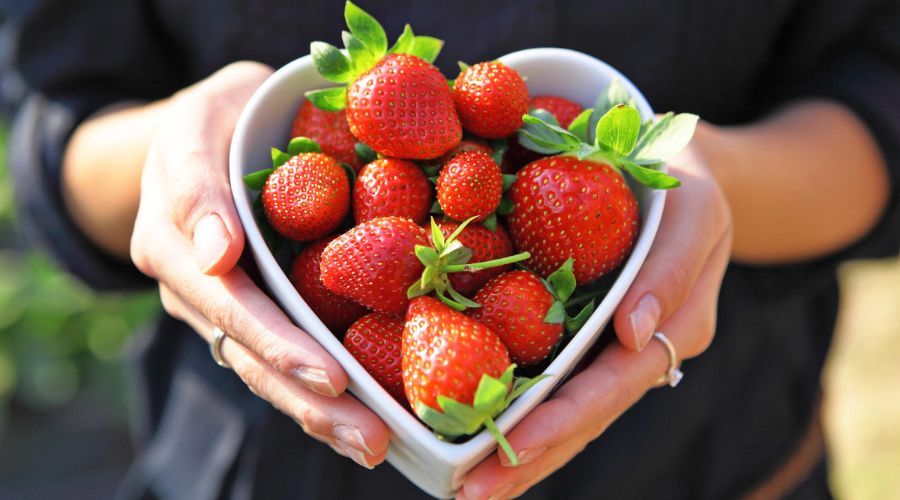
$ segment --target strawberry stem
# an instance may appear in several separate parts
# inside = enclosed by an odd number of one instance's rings
[[[486,269],[505,265],[523,261],[528,259],[531,255],[527,252],[517,254],[498,259],[474,263],[459,264],[455,265],[448,265],[443,269],[447,272],[475,272],[482,269]]]
[[[500,446],[513,466],[517,466],[519,462],[517,455],[503,434],[500,432],[492,418],[489,415],[484,421],[484,425]]]

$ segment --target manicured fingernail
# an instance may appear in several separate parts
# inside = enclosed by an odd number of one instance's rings
[[[654,295],[647,293],[639,301],[632,312],[629,317],[633,332],[635,344],[640,352],[649,341],[660,319],[661,309],[659,302]]]
[[[374,455],[374,452],[366,445],[365,440],[360,430],[356,427],[344,424],[336,424],[333,428],[333,434],[335,439],[369,455]]]
[[[330,397],[336,397],[338,394],[324,370],[317,368],[303,366],[293,370],[293,375],[307,388],[320,394]]]
[[[348,446],[340,441],[337,441],[332,447],[338,453],[351,459],[359,465],[370,470],[374,469],[374,466],[369,464],[366,459],[364,454],[360,451],[354,448]]]
[[[230,245],[231,239],[224,224],[219,215],[213,213],[205,216],[195,225],[192,238],[194,258],[202,272],[206,273],[221,260]]]
[[[495,490],[488,498],[488,500],[499,500],[505,498],[507,494],[511,491],[513,486],[511,484],[507,484]]]

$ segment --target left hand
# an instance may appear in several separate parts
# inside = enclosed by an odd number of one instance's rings
[[[457,498],[473,499],[516,497],[563,466],[592,441],[600,436],[610,424],[652,388],[669,367],[668,353],[662,343],[650,341],[654,332],[662,331],[673,344],[680,360],[699,355],[710,345],[715,331],[718,293],[730,255],[733,229],[730,211],[723,192],[695,147],[690,146],[670,163],[670,172],[683,182],[682,186],[669,192],[661,224],[647,259],[613,318],[618,342],[609,346],[583,371],[572,377],[549,399],[538,406],[508,433],[507,438],[520,459],[520,466],[510,467],[503,451],[491,455],[469,473]]]

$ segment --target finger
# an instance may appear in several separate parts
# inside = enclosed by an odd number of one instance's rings
[[[691,171],[673,167],[671,171],[683,181],[682,186],[668,193],[663,219],[649,254],[638,275],[623,299],[614,316],[615,331],[620,342],[629,349],[640,351],[649,341],[658,324],[663,321],[684,302],[695,281],[703,269],[711,252],[727,235],[729,226],[726,204],[718,186],[707,177]]]
[[[368,468],[381,463],[386,457],[389,436],[388,431],[382,421],[360,402],[348,394],[344,394],[337,398],[324,397],[300,385],[295,381],[273,370],[271,366],[233,339],[226,336],[221,342],[222,357],[234,371],[247,385],[250,390],[296,421],[307,434],[327,444],[343,455]],[[180,318],[187,322],[208,342],[212,342],[214,326],[200,313],[164,287],[161,294],[172,309],[177,310]]]
[[[153,160],[162,164],[169,209],[174,223],[192,244],[192,253],[201,271],[211,275],[218,275],[234,267],[242,253],[244,242],[243,231],[232,200],[228,175],[228,149],[235,125],[244,104],[263,81],[272,71],[263,65],[244,63],[229,66],[215,74],[177,101],[166,125],[155,143]]]
[[[614,343],[584,371],[565,384],[555,396],[535,409],[506,436],[519,458],[520,466],[509,467],[505,454],[497,452],[468,474],[465,485],[465,497],[478,498],[501,491],[514,495],[519,494],[560,467],[598,436],[625,411],[644,395],[669,367],[668,352],[660,342],[652,342],[644,352],[636,353]],[[707,268],[702,272],[681,309],[674,313],[661,326],[672,343],[680,360],[700,354],[709,344],[714,332],[716,304],[719,286],[729,255],[730,243],[724,240],[712,252]],[[558,425],[565,420],[566,426]]]
[[[312,390],[327,396],[335,397],[346,389],[347,376],[340,364],[317,342],[305,332],[296,327],[276,303],[261,291],[242,269],[237,267],[220,276],[208,276],[200,273],[190,258],[179,257],[178,244],[170,247],[174,255],[160,253],[161,258],[167,261],[167,265],[159,269],[159,279],[168,289],[177,290],[180,297],[203,315],[205,319],[248,348],[282,374],[293,378]]]

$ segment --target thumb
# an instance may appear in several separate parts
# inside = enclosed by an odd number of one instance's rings
[[[225,214],[211,212],[202,216],[194,226],[192,235],[193,255],[201,271],[208,275],[220,275],[235,267],[243,251],[244,239],[242,230],[234,215],[233,210]],[[226,218],[231,224],[226,223]]]

